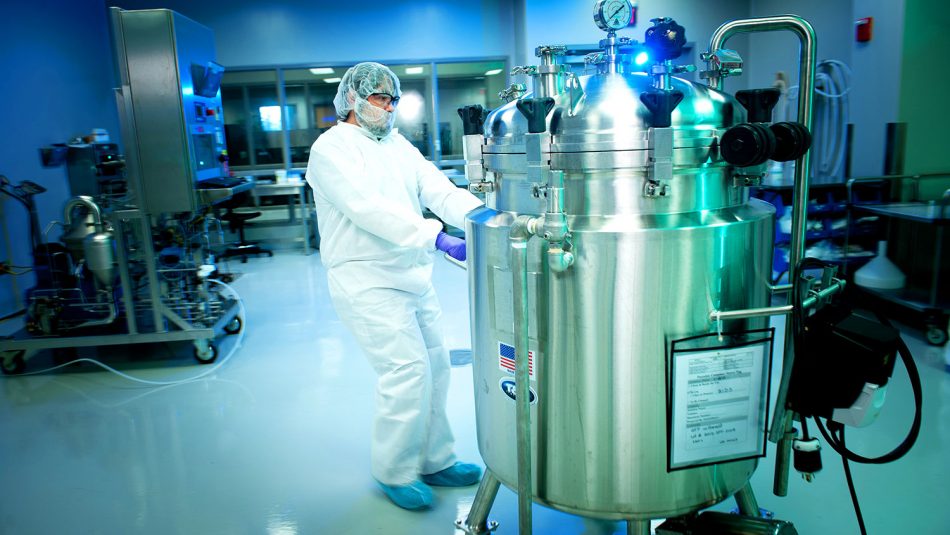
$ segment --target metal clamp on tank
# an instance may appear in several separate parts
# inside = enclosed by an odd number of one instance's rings
[[[659,90],[640,94],[640,99],[652,114],[652,121],[650,131],[650,148],[652,152],[650,159],[651,163],[650,176],[644,186],[644,197],[650,197],[666,196],[671,193],[669,183],[673,176],[673,155],[674,143],[671,113],[684,97],[683,93],[677,90]]]
[[[710,87],[721,87],[720,80],[727,77],[741,75],[743,71],[743,61],[739,53],[734,50],[728,49],[718,49],[711,52],[705,52],[701,54],[700,59],[707,63],[707,70],[700,71],[700,79],[708,79]]]
[[[537,65],[517,66],[510,71],[510,76],[524,75],[532,77],[534,94],[538,98],[549,97],[554,97],[561,94],[569,93],[571,97],[571,112],[578,103],[583,95],[583,91],[579,86],[576,77],[567,65],[563,64],[561,59],[568,49],[563,45],[542,45],[535,48],[535,55],[541,59],[541,63]],[[526,84],[514,83],[497,95],[507,102],[514,101],[526,93]]]
[[[464,173],[469,185],[469,190],[473,193],[490,193],[494,191],[494,183],[485,179],[483,156],[483,147],[484,139],[483,135],[484,123],[488,112],[480,105],[472,105],[459,108],[458,112],[463,124],[463,157],[465,161]]]
[[[626,63],[626,56],[620,53],[621,47],[626,47],[635,43],[626,37],[618,37],[614,31],[610,31],[605,39],[600,41],[599,45],[604,51],[593,57],[591,62],[603,66],[600,72],[607,73],[622,73],[624,63]]]
[[[735,97],[747,111],[748,122],[734,126],[726,131],[721,138],[720,151],[724,160],[737,167],[734,177],[737,187],[758,185],[766,171],[765,164],[776,150],[776,138],[768,126],[772,119],[772,111],[780,96],[779,90],[774,88],[757,89],[737,91]]]
[[[526,84],[520,83],[512,83],[510,86],[498,93],[498,97],[508,103],[516,100],[526,93],[527,89]],[[511,75],[515,75],[514,70],[512,70]]]
[[[552,97],[565,91],[570,69],[565,65],[559,62],[559,58],[564,56],[566,47],[562,45],[544,45],[536,48],[535,55],[541,59],[541,64],[536,67],[536,77],[534,86],[535,94],[539,97]]]
[[[672,123],[672,113],[685,96],[681,91],[672,89],[671,75],[696,69],[691,65],[685,66],[672,65],[672,60],[680,56],[686,43],[685,29],[670,18],[658,18],[650,20],[654,25],[646,30],[644,41],[656,62],[651,68],[655,90],[640,94],[640,100],[651,113],[650,146],[652,150],[650,176],[644,185],[643,196],[648,197],[656,197],[667,196],[671,194],[669,182],[673,176],[673,155],[674,143]]]

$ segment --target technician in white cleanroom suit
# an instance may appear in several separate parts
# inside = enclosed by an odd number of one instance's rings
[[[455,185],[392,127],[400,94],[399,79],[389,68],[377,63],[361,63],[349,69],[342,78],[334,102],[339,123],[320,136],[312,145],[306,178],[313,189],[321,235],[321,258],[327,269],[331,297],[338,315],[358,341],[378,376],[372,450],[372,474],[388,497],[402,508],[417,509],[432,505],[431,485],[464,486],[478,482],[482,471],[478,465],[455,462],[454,440],[445,411],[450,375],[449,359],[440,325],[441,310],[431,282],[433,253],[438,249],[464,261],[465,241],[443,233],[441,221],[422,218],[423,205],[454,227],[464,228],[464,215],[483,203]]]

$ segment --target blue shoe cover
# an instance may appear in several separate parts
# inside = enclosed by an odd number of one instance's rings
[[[449,487],[460,487],[473,485],[479,482],[482,471],[478,465],[468,463],[456,462],[453,466],[432,474],[422,475],[422,480],[429,485]]]
[[[420,481],[414,481],[406,485],[396,486],[392,486],[377,482],[380,487],[389,499],[399,507],[410,510],[416,510],[431,507],[433,500],[432,490],[425,484]]]

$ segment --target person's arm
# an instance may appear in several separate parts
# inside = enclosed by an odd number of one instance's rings
[[[308,165],[308,175],[313,177],[321,192],[330,202],[358,227],[394,244],[405,247],[433,248],[436,236],[443,229],[440,222],[424,218],[419,214],[378,194],[373,185],[356,169],[347,163],[356,161],[353,157],[352,150],[342,146],[328,145],[312,152]]]
[[[450,180],[431,162],[425,159],[418,150],[406,141],[409,150],[413,152],[420,198],[425,206],[448,224],[458,228],[464,228],[464,217],[470,211],[483,205],[482,201],[463,188],[459,188]]]

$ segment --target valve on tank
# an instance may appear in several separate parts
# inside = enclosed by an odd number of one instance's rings
[[[685,32],[685,28],[677,23],[672,19],[668,17],[651,19],[653,26],[647,29],[645,35],[645,43],[652,53],[652,57],[657,60],[664,61],[675,59],[679,57],[682,53],[686,43]]]
[[[470,105],[461,107],[457,110],[463,125],[463,157],[466,163],[464,168],[465,176],[469,184],[469,189],[472,193],[481,194],[491,193],[494,187],[493,183],[485,180],[485,175],[483,165],[483,142],[484,124],[488,114],[487,110],[480,105]]]
[[[811,142],[811,135],[805,126],[796,122],[781,122],[772,124],[772,111],[780,96],[779,90],[774,88],[737,91],[735,96],[747,111],[749,122],[733,126],[724,133],[720,142],[720,151],[724,160],[733,165],[740,167],[750,167],[762,164],[770,159],[781,162],[798,159],[809,149]]]
[[[652,163],[650,176],[644,184],[643,195],[652,198],[669,196],[671,187],[670,183],[673,173],[673,142],[672,113],[684,97],[683,92],[672,88],[671,75],[696,70],[693,65],[673,65],[672,60],[680,56],[686,43],[685,29],[669,17],[651,19],[653,25],[646,30],[644,42],[655,62],[649,71],[654,78],[654,89],[640,94],[639,98],[650,113]]]
[[[463,135],[483,135],[484,121],[487,117],[487,111],[480,105],[471,105],[460,107],[457,112],[462,120],[463,128]]]

